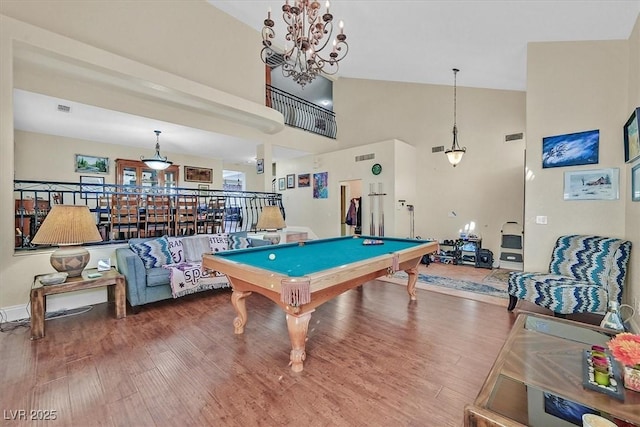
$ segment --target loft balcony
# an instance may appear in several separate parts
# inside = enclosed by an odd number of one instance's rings
[[[290,93],[267,84],[266,87],[266,106],[273,108],[283,114],[286,125],[304,130],[334,139],[336,139],[337,129],[334,112],[312,103]]]
[[[16,180],[14,184],[15,216],[15,251],[26,251],[36,249],[31,240],[54,204],[87,205],[95,217],[96,224],[104,241],[99,244],[122,243],[132,237],[171,236],[227,232],[254,231],[262,208],[269,205],[279,206],[286,219],[281,194],[274,193],[200,189],[173,187],[155,187],[126,185]]]

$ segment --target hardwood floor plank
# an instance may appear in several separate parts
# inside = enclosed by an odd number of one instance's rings
[[[89,312],[47,322],[45,338],[30,342],[28,329],[0,334],[0,374],[2,409],[57,409],[59,418],[53,426],[240,426],[409,426],[461,426],[464,405],[474,400],[517,315],[498,305],[418,289],[418,301],[410,302],[404,286],[377,280],[343,294],[321,306],[311,315],[304,372],[293,373],[288,365],[290,346],[284,312],[269,300],[256,294],[247,298],[248,322],[243,335],[233,334],[234,311],[228,290],[212,291],[144,306],[140,312],[119,320],[113,317],[113,306],[98,304]],[[476,282],[491,271],[459,266],[452,276],[473,277]],[[520,302],[517,309],[546,312],[531,304]],[[29,422],[12,421],[7,425],[20,427],[34,425]],[[593,316],[575,316],[593,323]]]

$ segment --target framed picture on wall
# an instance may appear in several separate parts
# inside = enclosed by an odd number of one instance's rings
[[[631,173],[632,201],[637,202],[635,201],[640,201],[640,163],[633,167]]]
[[[278,189],[281,191],[285,190],[285,178],[279,178],[278,181]]]
[[[109,159],[106,157],[92,156],[79,154],[75,154],[75,172],[82,173],[88,173],[109,174]]]
[[[88,176],[80,176],[81,190],[81,199],[97,199],[104,191],[104,184],[105,182],[104,177]]]
[[[542,164],[543,168],[596,164],[599,162],[599,130],[588,131],[545,137],[543,139],[542,147],[543,151],[542,156]]]
[[[257,174],[263,174],[264,172],[264,159],[257,159],[256,166],[256,170]]]
[[[625,163],[630,163],[640,157],[640,139],[639,134],[640,106],[634,110],[631,116],[624,125],[624,139]]]
[[[295,188],[295,174],[289,174],[286,176],[287,184],[287,188],[290,189]]]
[[[619,197],[619,168],[608,168],[606,169],[586,170],[564,173],[564,200],[617,200]]]
[[[188,166],[184,166],[185,176],[185,181],[190,182],[213,183],[213,169],[209,168],[205,168]]]
[[[311,181],[309,172],[304,174],[299,174],[298,177],[298,187],[310,187],[310,183]]]

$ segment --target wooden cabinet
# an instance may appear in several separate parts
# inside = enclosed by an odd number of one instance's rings
[[[155,170],[150,168],[142,161],[123,159],[116,159],[116,185],[126,185],[148,187],[177,187],[179,180],[179,165],[173,165],[164,170]]]

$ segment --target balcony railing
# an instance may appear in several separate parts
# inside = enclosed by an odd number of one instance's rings
[[[54,204],[87,205],[95,217],[97,226],[103,239],[101,244],[122,242],[131,237],[146,237],[162,235],[172,236],[207,233],[253,231],[263,206],[278,205],[286,219],[281,194],[274,193],[212,190],[171,187],[156,187],[107,184],[83,184],[79,183],[15,180],[14,185],[15,213],[15,250],[27,250],[36,248],[30,241]]]
[[[337,134],[337,129],[334,112],[316,105],[296,96],[269,85],[266,85],[266,106],[270,107],[282,113],[285,120],[285,124],[294,127],[309,131],[320,135],[335,139]]]

